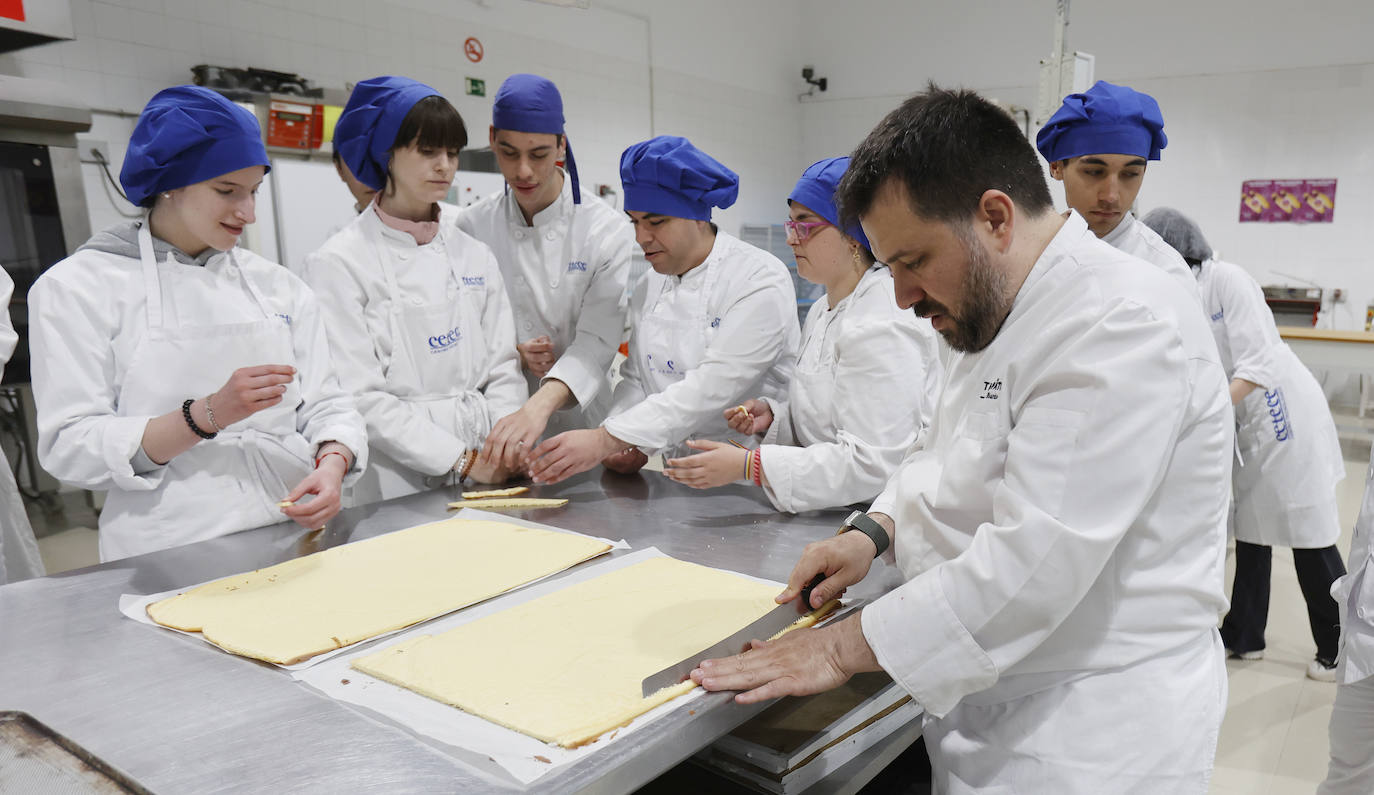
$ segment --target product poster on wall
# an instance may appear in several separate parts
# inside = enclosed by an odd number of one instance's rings
[[[1240,214],[1239,218],[1240,222],[1259,222],[1268,220],[1267,213],[1270,206],[1269,197],[1273,184],[1273,180],[1247,180],[1242,183]]]
[[[1242,183],[1239,218],[1240,222],[1264,222],[1329,223],[1333,222],[1337,180],[1333,179],[1247,180]]]
[[[1306,180],[1302,197],[1302,205],[1295,220],[1307,223],[1329,223],[1333,221],[1337,179],[1324,179],[1322,180]]]

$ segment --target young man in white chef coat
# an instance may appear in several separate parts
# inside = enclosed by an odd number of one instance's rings
[[[1101,242],[1078,213],[1056,215],[1034,153],[1011,118],[975,94],[932,87],[892,112],[856,150],[838,194],[846,216],[858,216],[876,257],[892,269],[898,303],[928,318],[955,350],[927,441],[904,464],[866,515],[854,512],[837,536],[807,546],[778,602],[791,602],[818,573],[826,575],[809,599],[815,607],[864,577],[878,554],[899,565],[907,581],[851,618],[814,631],[796,632],[733,658],[703,662],[691,675],[708,690],[740,690],[741,703],[827,690],[859,671],[884,669],[925,708],[924,730],[938,792],[1205,793],[1227,694],[1224,654],[1215,624],[1223,607],[1225,537],[1233,434],[1224,376],[1206,323],[1191,295],[1172,279]]]
[[[1153,96],[1100,80],[1086,92],[1070,94],[1037,135],[1037,147],[1049,164],[1051,177],[1063,183],[1067,205],[1085,219],[1094,234],[1114,247],[1156,266],[1181,283],[1195,297],[1199,294],[1194,276],[1180,255],[1130,213],[1146,175],[1148,161],[1159,160],[1161,151],[1167,144],[1160,107]]]
[[[636,472],[645,465],[648,454],[677,446],[689,438],[731,439],[732,435],[720,409],[758,395],[778,399],[784,396],[795,364],[800,337],[792,278],[779,259],[718,229],[710,220],[712,207],[729,208],[738,195],[738,175],[681,137],[662,136],[630,146],[620,158],[625,207],[652,271],[636,286],[631,302],[632,331],[628,355],[608,419],[599,428],[569,431],[545,441],[530,455],[531,473],[536,482],[556,482],[601,463],[617,472]]]
[[[461,211],[458,227],[491,247],[499,265],[514,312],[521,364],[531,396],[519,410],[498,420],[486,440],[483,455],[515,468],[542,435],[599,425],[611,403],[610,368],[624,331],[624,297],[634,235],[623,214],[581,189],[576,164],[565,135],[562,98],[553,82],[534,74],[516,74],[507,79],[495,95],[489,141],[508,188]]]

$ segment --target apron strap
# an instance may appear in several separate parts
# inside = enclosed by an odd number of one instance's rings
[[[150,228],[150,214],[145,212],[139,224],[138,238],[143,277],[145,287],[147,320],[149,328],[162,328],[163,309],[159,275],[153,249]]]

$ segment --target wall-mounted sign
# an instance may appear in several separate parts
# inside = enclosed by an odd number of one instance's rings
[[[475,37],[468,37],[464,43],[464,52],[469,61],[473,63],[478,63],[483,59],[484,51],[482,43]]]
[[[485,83],[484,79],[465,77],[466,95],[482,97],[485,96]]]
[[[25,21],[26,19],[23,0],[0,0],[0,17],[6,18],[18,21]]]
[[[1242,184],[1239,218],[1240,222],[1297,223],[1329,223],[1333,221],[1337,179],[1285,179],[1281,180],[1246,180]]]

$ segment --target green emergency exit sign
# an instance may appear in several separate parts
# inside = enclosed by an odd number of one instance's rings
[[[465,78],[466,88],[466,94],[472,96],[477,96],[481,97],[485,96],[485,80],[468,77]]]

